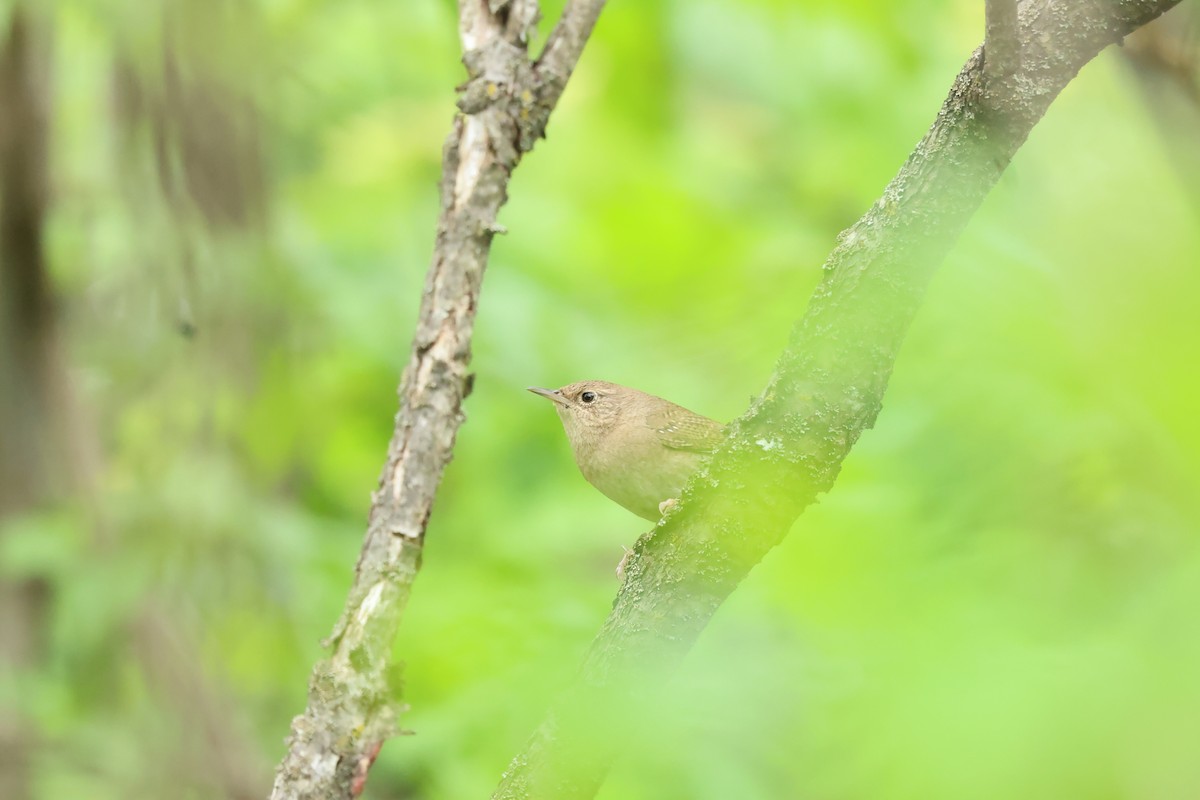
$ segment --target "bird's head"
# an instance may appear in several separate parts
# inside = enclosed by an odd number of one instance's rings
[[[643,393],[617,384],[603,381],[579,381],[554,390],[530,386],[528,390],[553,402],[573,449],[594,447],[619,425],[625,414],[647,396]]]

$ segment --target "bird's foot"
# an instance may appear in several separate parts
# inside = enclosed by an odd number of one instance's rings
[[[665,516],[679,506],[679,500],[676,498],[669,498],[659,503],[658,508],[661,515]]]
[[[622,545],[624,553],[615,570],[616,576],[619,581],[623,581],[626,568],[629,560],[633,554],[633,550]]]

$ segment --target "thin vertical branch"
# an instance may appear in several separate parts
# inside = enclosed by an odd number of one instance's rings
[[[460,0],[460,31],[468,77],[457,105],[460,110],[444,146],[441,204],[432,263],[427,277],[409,361],[399,388],[400,405],[386,459],[371,506],[367,531],[347,603],[330,639],[331,654],[313,669],[306,712],[293,721],[288,750],[277,772],[272,798],[345,798],[358,796],[383,741],[396,733],[400,711],[397,665],[391,659],[391,647],[421,560],[426,528],[443,471],[450,459],[472,378],[468,371],[474,322],[485,267],[512,171],[539,138],[604,4],[596,0],[571,3],[551,38],[559,43],[550,69],[537,69],[526,53],[526,43],[539,11],[533,0]]]

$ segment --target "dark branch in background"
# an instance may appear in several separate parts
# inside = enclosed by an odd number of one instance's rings
[[[22,4],[14,7],[5,42],[0,43],[0,159],[0,331],[3,335],[0,352],[4,373],[14,379],[0,388],[8,429],[0,443],[0,506],[21,502],[28,494],[45,495],[37,489],[47,481],[52,459],[46,445],[44,413],[50,398],[46,351],[54,325],[53,301],[46,269],[43,229],[48,197],[47,153],[49,132],[47,84],[49,61],[46,51],[46,28]]]
[[[143,756],[150,765],[145,768],[142,780],[149,781],[154,774],[170,774],[173,787],[187,787],[195,795],[218,797],[228,800],[256,800],[260,798],[269,766],[261,759],[259,749],[234,721],[239,717],[237,705],[202,668],[204,658],[199,649],[172,615],[170,597],[150,597],[126,627],[127,635],[119,645],[135,653],[151,699],[187,723],[176,733],[181,742],[155,742],[146,746]]]
[[[178,332],[189,338],[201,332],[214,310],[203,289],[224,269],[221,257],[210,254],[212,245],[221,243],[226,235],[261,234],[267,218],[268,164],[263,146],[263,121],[260,101],[270,74],[250,48],[264,19],[253,4],[212,3],[207,0],[178,0],[147,8],[144,21],[145,35],[134,41],[118,41],[112,67],[112,106],[120,165],[118,186],[132,214],[155,221],[154,252],[146,257],[145,278],[174,302]]]
[[[54,420],[56,378],[55,323],[44,250],[44,224],[47,201],[49,38],[44,21],[22,4],[15,5],[0,36],[0,535],[8,519],[33,511],[53,497],[64,484],[70,461],[61,457],[63,440]],[[46,621],[51,601],[49,583],[34,576],[0,575],[0,671],[20,681],[21,673],[37,670],[45,655]],[[18,704],[0,704],[0,797],[22,800],[32,796],[30,769],[39,736]],[[20,700],[20,682],[8,687],[12,700]]]
[[[426,281],[410,358],[399,389],[400,407],[377,491],[373,495],[366,536],[347,603],[329,641],[332,653],[312,670],[307,711],[293,721],[288,750],[276,775],[272,798],[348,798],[361,793],[367,772],[384,740],[398,732],[398,665],[391,663],[391,647],[421,559],[424,537],[435,494],[463,418],[462,404],[472,382],[467,371],[475,311],[492,238],[500,230],[495,217],[507,198],[507,182],[520,159],[544,134],[545,126],[604,4],[603,0],[575,0],[567,5],[540,62],[530,62],[525,47],[539,11],[533,0],[460,0],[460,33],[469,80],[462,86],[458,115],[444,147],[441,208],[432,263]]]
[[[1127,39],[1121,52],[1134,65],[1167,78],[1193,105],[1200,106],[1200,13],[1194,5],[1178,7],[1135,32]]]
[[[768,551],[780,542],[801,511],[832,486],[844,459],[862,432],[874,425],[899,348],[934,271],[1036,123],[1063,87],[1100,51],[1173,6],[1179,0],[1032,0],[1022,4],[1013,39],[1023,56],[1010,81],[985,81],[982,49],[976,51],[959,74],[933,125],[875,205],[845,233],[823,267],[825,272],[765,391],[731,427],[729,438],[685,490],[679,508],[637,543],[611,614],[589,650],[576,683],[565,692],[502,779],[494,800],[592,798],[621,744],[635,738],[642,716],[721,603]]]
[[[1122,52],[1134,75],[1151,119],[1155,121],[1167,157],[1172,165],[1179,185],[1200,216],[1200,11],[1195,4],[1177,8],[1141,29],[1127,39]]]

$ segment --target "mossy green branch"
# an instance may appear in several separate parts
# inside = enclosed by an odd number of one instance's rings
[[[685,490],[680,507],[638,543],[611,612],[585,658],[578,680],[560,699],[501,781],[493,800],[570,800],[593,797],[620,745],[638,731],[641,710],[647,708],[725,598],[784,536],[804,509],[832,487],[849,449],[876,420],[899,349],[934,271],[1052,101],[1083,66],[1105,48],[1177,4],[1178,0],[1031,0],[1021,3],[1010,53],[1020,52],[1008,80],[985,80],[982,47],[967,60],[929,130],[873,207],[841,237],[824,266],[824,273],[764,392],[732,426],[725,443]]]

